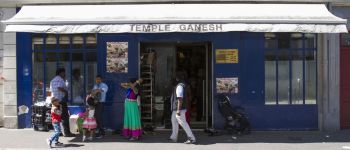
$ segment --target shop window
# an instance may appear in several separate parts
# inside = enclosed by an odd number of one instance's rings
[[[277,104],[276,97],[276,65],[277,67],[276,60],[276,56],[274,51],[266,51],[265,54],[265,99],[266,101],[264,102],[268,105],[270,105]]]
[[[78,35],[65,35],[43,34],[35,34],[32,38],[33,60],[33,99],[35,102],[40,101],[44,101],[46,97],[51,96],[50,87],[50,81],[55,77],[56,69],[59,68],[65,68],[66,72],[66,84],[68,88],[68,94],[69,102],[74,105],[83,105],[85,96],[88,90],[91,90],[94,84],[97,73],[97,63],[96,36],[91,34],[87,35],[82,34]]]
[[[316,51],[306,51],[305,54],[306,59],[305,60],[305,104],[316,104],[316,91],[317,87],[316,84],[317,80],[316,79],[317,75],[315,70],[316,70],[317,65],[316,58]]]
[[[305,48],[315,49],[316,47],[316,35],[314,34],[305,34],[304,38],[305,36]]]
[[[341,42],[340,42],[342,47],[350,47],[350,34],[346,33],[347,34],[342,33],[344,34],[341,34]]]
[[[278,54],[279,52],[277,65],[278,69],[277,74],[278,80],[278,102],[280,104],[290,104],[289,98],[290,96],[290,92],[289,88],[290,88],[289,80],[290,76],[289,63],[289,51],[284,49],[278,51]]]
[[[275,38],[273,42],[277,44],[275,49],[266,46],[271,44],[271,39],[267,39],[265,34],[265,105],[287,105],[310,104],[316,104],[316,80],[317,76],[316,61],[316,34],[286,33],[282,33],[280,34],[274,34]]]
[[[277,41],[276,34],[274,33],[266,33],[265,36],[265,48],[268,49],[276,49],[277,47]]]

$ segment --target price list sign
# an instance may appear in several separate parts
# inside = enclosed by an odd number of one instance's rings
[[[217,49],[216,52],[216,62],[217,64],[224,63],[238,63],[238,49]]]

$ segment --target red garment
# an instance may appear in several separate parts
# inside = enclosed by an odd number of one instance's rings
[[[51,113],[52,123],[62,122],[61,121],[61,113],[62,113],[60,109],[56,107],[54,107],[51,109]]]

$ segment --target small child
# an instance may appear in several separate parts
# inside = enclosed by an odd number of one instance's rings
[[[55,142],[55,146],[62,147],[60,146],[64,146],[64,144],[59,142],[59,137],[61,133],[61,125],[60,127],[61,120],[61,116],[62,110],[58,99],[54,97],[51,99],[52,109],[51,107],[51,112],[52,124],[54,129],[54,133],[51,137],[46,140],[50,148],[52,148],[52,142]]]
[[[93,139],[94,133],[97,126],[96,119],[94,117],[95,109],[95,105],[94,98],[90,96],[87,97],[87,102],[88,106],[86,110],[83,125],[83,137],[82,141],[85,142],[86,140],[86,134],[89,130],[90,134],[89,140],[92,141]]]

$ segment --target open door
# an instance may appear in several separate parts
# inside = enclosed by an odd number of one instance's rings
[[[187,108],[188,112],[186,116],[191,128],[203,129],[211,125],[211,108],[211,91],[211,53],[209,52],[211,48],[211,44],[207,42],[200,42],[196,43],[190,42],[183,43],[173,42],[153,42],[149,43],[140,43],[140,56],[141,60],[140,67],[140,77],[144,78],[146,82],[143,87],[141,96],[142,100],[141,107],[143,123],[152,125],[159,129],[171,129],[171,120],[170,99],[173,87],[170,81],[177,71],[182,71],[186,72],[186,79],[187,84],[186,88],[188,104]]]

